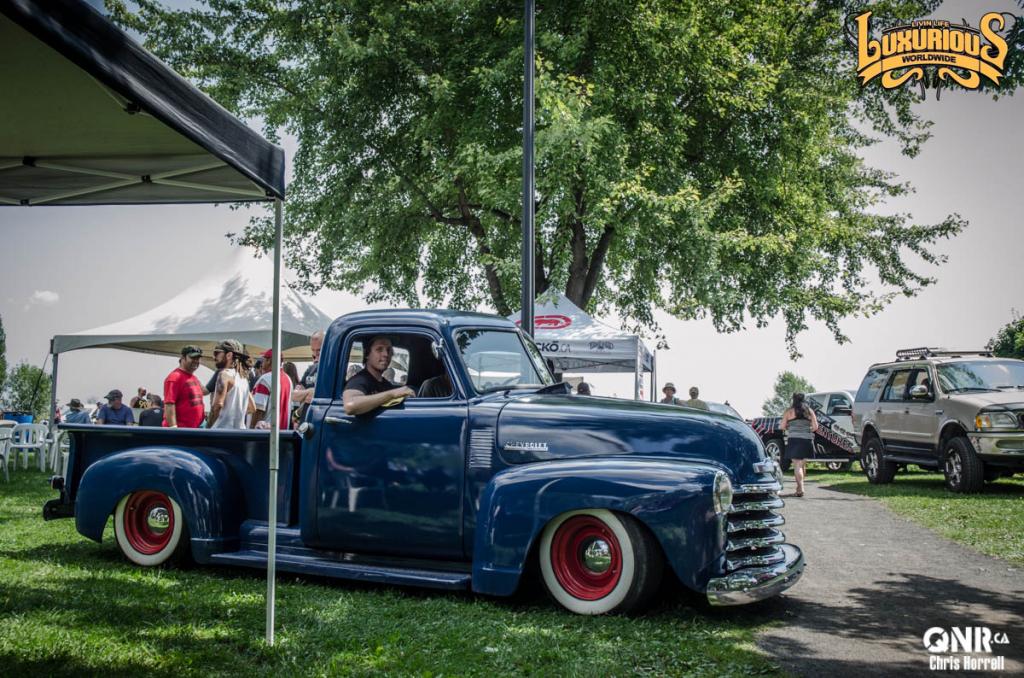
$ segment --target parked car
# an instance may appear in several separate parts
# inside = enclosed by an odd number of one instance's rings
[[[277,568],[286,571],[377,582],[473,591],[502,597],[515,592],[525,572],[535,570],[552,598],[571,612],[594,614],[641,609],[656,591],[664,572],[717,605],[744,604],[779,594],[799,580],[804,566],[803,553],[779,532],[781,474],[748,426],[725,415],[608,398],[575,396],[553,379],[534,343],[505,318],[461,312],[383,310],[350,314],[335,321],[326,333],[313,400],[300,431],[281,433]],[[112,514],[118,547],[130,562],[151,567],[189,556],[200,563],[264,568],[267,560],[268,435],[261,431],[153,429],[64,425],[72,440],[66,476],[51,481],[61,495],[44,506],[45,518],[74,517],[78,532],[98,542]],[[342,400],[346,367],[366,340],[386,332],[407,370],[407,385],[415,390],[436,377],[448,377],[446,397],[415,397],[357,416],[346,414]]]
[[[820,427],[815,433],[813,445],[813,456],[806,461],[809,463],[823,463],[830,471],[848,471],[859,455],[850,423],[851,409],[853,397],[850,391],[832,391],[808,394],[805,401],[813,408]],[[792,463],[784,457],[785,443],[785,432],[780,429],[781,417],[760,417],[748,422],[762,440],[767,455],[778,462],[784,471],[788,471]]]
[[[995,357],[988,351],[949,351],[932,348],[898,350],[897,361],[871,365],[856,395],[852,422],[861,448],[863,468],[869,481],[876,484],[891,483],[900,465],[913,465],[930,470],[943,470],[947,487],[956,492],[971,493],[981,491],[985,482],[1024,471],[1024,361]]]

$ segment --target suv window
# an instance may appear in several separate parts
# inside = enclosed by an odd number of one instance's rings
[[[920,368],[913,372],[908,381],[906,389],[906,398],[909,399],[909,392],[914,386],[923,385],[927,387],[930,395],[934,392],[928,369],[926,368]]]
[[[882,394],[881,401],[903,401],[908,380],[911,374],[911,370],[907,369],[905,370],[899,370],[893,373]]]
[[[888,369],[882,368],[870,369],[865,377],[856,394],[855,399],[858,402],[874,402],[879,392],[883,387],[886,381],[888,374]]]

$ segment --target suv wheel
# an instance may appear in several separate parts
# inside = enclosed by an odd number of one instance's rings
[[[771,438],[765,444],[766,455],[778,463],[781,470],[785,472],[789,470],[791,465],[791,460],[785,458],[784,453],[783,440],[780,438]]]
[[[834,472],[846,472],[850,470],[852,466],[852,462],[827,462],[825,465],[827,470]]]
[[[896,473],[898,465],[892,462],[884,460],[884,448],[880,440],[876,436],[871,436],[865,441],[862,452],[861,465],[869,482],[873,484],[886,484],[892,481]]]
[[[947,487],[954,492],[963,493],[976,493],[982,490],[985,476],[984,465],[977,456],[970,442],[963,435],[950,439],[946,444],[944,450],[944,474]]]

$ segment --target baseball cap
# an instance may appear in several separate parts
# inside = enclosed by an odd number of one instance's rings
[[[80,400],[76,398],[72,398],[69,402],[69,408],[80,409],[84,406]]]
[[[245,353],[243,345],[239,341],[232,339],[225,339],[216,345],[215,350],[227,352],[232,352],[238,355],[244,355]]]
[[[263,353],[261,357],[264,359],[268,360],[272,359],[273,355],[273,353],[272,349],[268,349]]]
[[[181,355],[184,357],[202,357],[203,353],[201,348],[195,345],[185,345],[181,350]]]
[[[124,397],[121,391],[116,389],[112,389],[105,397],[107,400],[111,400],[118,399]]]

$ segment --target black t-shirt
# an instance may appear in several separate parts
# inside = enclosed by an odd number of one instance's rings
[[[373,395],[396,388],[396,386],[385,379],[376,380],[365,367],[346,381],[343,390],[355,390],[359,391],[365,395]]]
[[[318,362],[313,362],[304,372],[299,382],[302,388],[307,389],[314,388],[316,384],[318,367]]]
[[[151,426],[160,427],[163,423],[163,408],[154,407],[145,410],[140,413],[138,422],[139,426]]]

